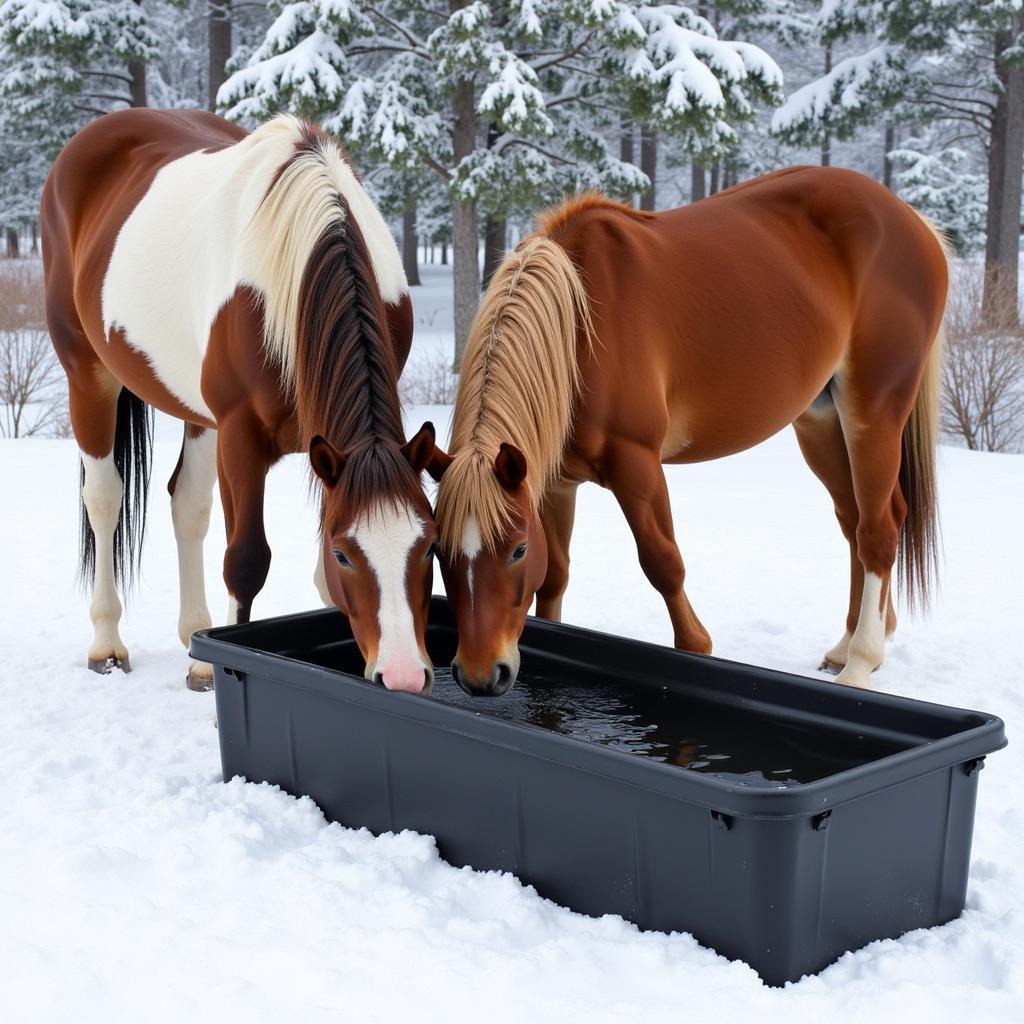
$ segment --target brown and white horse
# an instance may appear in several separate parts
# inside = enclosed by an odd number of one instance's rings
[[[435,528],[418,476],[433,450],[433,429],[428,424],[406,445],[396,383],[411,344],[412,312],[401,261],[387,226],[338,146],[313,126],[281,116],[251,134],[207,112],[131,110],[103,116],[78,133],[59,155],[46,182],[41,210],[48,324],[69,382],[71,420],[83,459],[83,570],[95,578],[91,610],[95,633],[87,661],[97,672],[130,665],[118,630],[122,610],[115,583],[129,583],[142,535],[151,442],[150,405],[186,422],[181,456],[169,483],[180,570],[179,636],[186,646],[193,631],[210,626],[201,560],[215,480],[219,477],[228,538],[223,574],[230,595],[229,622],[248,621],[253,600],[266,580],[271,556],[262,521],[265,473],[283,454],[306,449],[325,490],[316,583],[325,603],[335,602],[348,616],[366,663],[366,674],[395,689],[428,689],[433,673],[423,644]],[[211,685],[211,667],[195,662],[187,679],[193,689]]]
[[[540,228],[510,255],[493,278],[467,343],[455,410],[451,456],[435,453],[430,470],[441,479],[436,509],[445,582],[460,630],[453,672],[469,692],[504,693],[518,674],[518,639],[535,593],[538,615],[558,620],[567,580],[576,491],[583,480],[612,489],[634,534],[642,569],[668,605],[676,647],[708,653],[712,644],[683,591],[684,567],[677,547],[662,464],[698,462],[740,452],[793,423],[805,460],[829,491],[852,556],[849,607],[844,636],[825,656],[843,683],[866,687],[895,625],[889,576],[898,556],[910,597],[925,598],[936,555],[934,463],[938,345],[947,287],[947,258],[935,230],[886,188],[856,173],[837,169],[795,168],[762,177],[682,209],[648,215],[592,194],[574,198],[541,219]]]

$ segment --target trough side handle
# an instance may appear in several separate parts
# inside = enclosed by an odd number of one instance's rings
[[[823,831],[828,828],[830,818],[832,814],[832,810],[830,809],[812,816],[810,820],[812,829],[816,831]]]
[[[718,828],[728,831],[732,828],[733,820],[732,816],[723,812],[711,809],[710,813],[713,825]]]

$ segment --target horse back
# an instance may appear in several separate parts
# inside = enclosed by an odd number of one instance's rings
[[[197,150],[215,151],[240,141],[247,133],[237,126],[207,111],[169,111],[135,108],[107,114],[89,123],[66,144],[54,162],[45,183],[41,204],[44,253],[47,237],[54,246],[63,241],[76,244],[87,225],[94,230],[101,226],[114,234],[145,192],[162,166]]]
[[[642,217],[616,204],[592,202],[559,226],[554,236],[580,269],[590,299],[598,344],[580,354],[587,399],[576,420],[576,436],[584,447],[589,433],[597,448],[607,430],[626,435],[684,461],[713,458],[749,447],[790,423],[814,400],[868,329],[887,332],[886,344],[906,352],[907,367],[916,367],[941,318],[946,286],[946,261],[933,232],[912,209],[876,181],[843,169],[801,167],[768,174],[689,206]]]

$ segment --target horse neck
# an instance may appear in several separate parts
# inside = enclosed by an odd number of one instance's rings
[[[365,247],[349,230],[326,230],[314,247],[300,286],[299,323],[294,372],[295,403],[305,442],[318,432],[342,450],[368,447],[401,446],[404,434],[397,385],[397,370],[385,312]]]
[[[589,306],[578,274],[561,245],[543,236],[534,236],[508,257],[495,274],[467,340],[453,426],[453,451],[482,452],[493,459],[502,441],[514,444],[526,457],[530,490],[539,498],[556,475],[571,428],[574,404],[581,383],[577,349],[578,329],[591,338]]]

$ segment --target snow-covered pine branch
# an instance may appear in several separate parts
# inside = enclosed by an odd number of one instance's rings
[[[296,0],[282,5],[262,44],[226,82],[217,99],[229,117],[252,122],[284,108],[315,117],[370,158],[412,175],[428,169],[447,185],[452,204],[458,334],[464,334],[479,292],[476,264],[476,212],[534,209],[580,187],[598,187],[622,196],[646,189],[649,180],[632,163],[621,161],[608,147],[622,117],[636,117],[673,138],[679,150],[710,155],[734,144],[736,126],[752,116],[755,103],[781,99],[782,73],[772,57],[747,41],[720,39],[709,21],[684,4],[643,4],[632,0],[476,0],[444,13],[402,0]],[[781,12],[786,0],[761,0]]]
[[[937,139],[917,137],[906,140],[902,146],[889,154],[897,166],[897,187],[901,196],[943,230],[959,253],[966,254],[977,252],[984,247],[987,209],[985,175],[973,171],[968,154],[958,146],[943,147]]]
[[[788,141],[799,143],[816,140],[826,130],[833,131],[840,137],[848,137],[858,127],[876,116],[879,108],[892,104],[907,92],[912,77],[901,49],[882,43],[865,52],[841,60],[826,74],[793,92],[773,115],[772,130]]]

